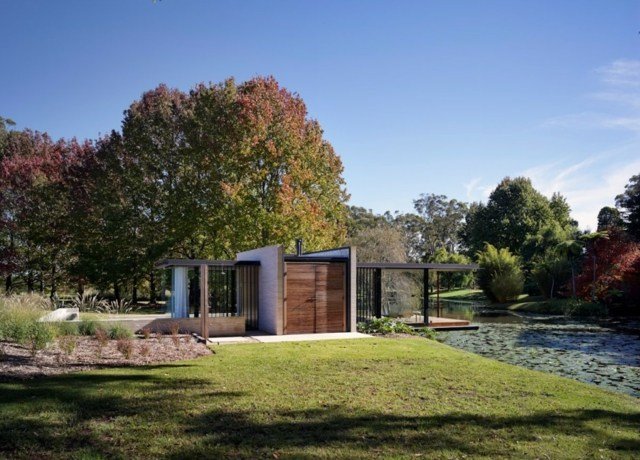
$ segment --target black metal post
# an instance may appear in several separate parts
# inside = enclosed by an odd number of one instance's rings
[[[374,273],[375,303],[375,314],[376,318],[381,318],[382,314],[381,309],[382,311],[382,269],[375,269]]]
[[[429,270],[424,268],[423,273],[423,321],[426,326],[430,325],[429,324],[429,292],[428,288],[429,278]]]

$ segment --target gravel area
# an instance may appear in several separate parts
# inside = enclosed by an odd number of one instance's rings
[[[45,349],[40,351],[33,358],[28,348],[9,342],[0,342],[0,381],[25,379],[95,369],[113,367],[136,366],[196,358],[211,354],[211,350],[204,343],[198,343],[196,339],[189,335],[181,335],[176,338],[167,335],[152,337],[146,339],[136,338],[123,341],[109,340],[103,345],[94,337],[72,336],[59,338]],[[130,357],[125,355],[130,351]]]

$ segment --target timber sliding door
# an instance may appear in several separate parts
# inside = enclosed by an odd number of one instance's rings
[[[286,262],[285,291],[284,328],[285,334],[292,334],[326,332],[344,332],[346,328],[346,268],[344,263],[328,262],[324,263],[320,262],[307,263],[297,262]]]

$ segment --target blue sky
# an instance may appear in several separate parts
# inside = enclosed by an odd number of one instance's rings
[[[582,228],[593,228],[599,207],[611,204],[631,175],[640,173],[640,3],[619,1],[522,2],[518,1],[261,1],[249,2],[152,0],[60,1],[0,0],[0,39],[3,43],[0,77],[0,115],[11,117],[21,126],[46,131],[55,137],[94,137],[120,127],[123,110],[144,91],[161,83],[187,90],[200,81],[218,82],[232,75],[241,81],[256,75],[274,75],[284,86],[300,94],[343,160],[351,203],[378,211],[411,211],[412,201],[421,193],[440,193],[463,200],[483,200],[503,176],[528,175],[544,194],[565,193]]]

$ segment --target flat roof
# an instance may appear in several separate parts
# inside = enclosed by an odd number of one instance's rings
[[[231,267],[241,265],[260,265],[260,261],[246,261],[224,260],[194,259],[164,259],[155,264],[155,268],[167,268],[176,266],[189,267],[194,267],[202,265],[227,267]]]
[[[422,270],[426,269],[430,270],[448,272],[470,271],[479,269],[478,264],[455,264],[433,263],[357,263],[357,268],[373,268],[389,270]]]

